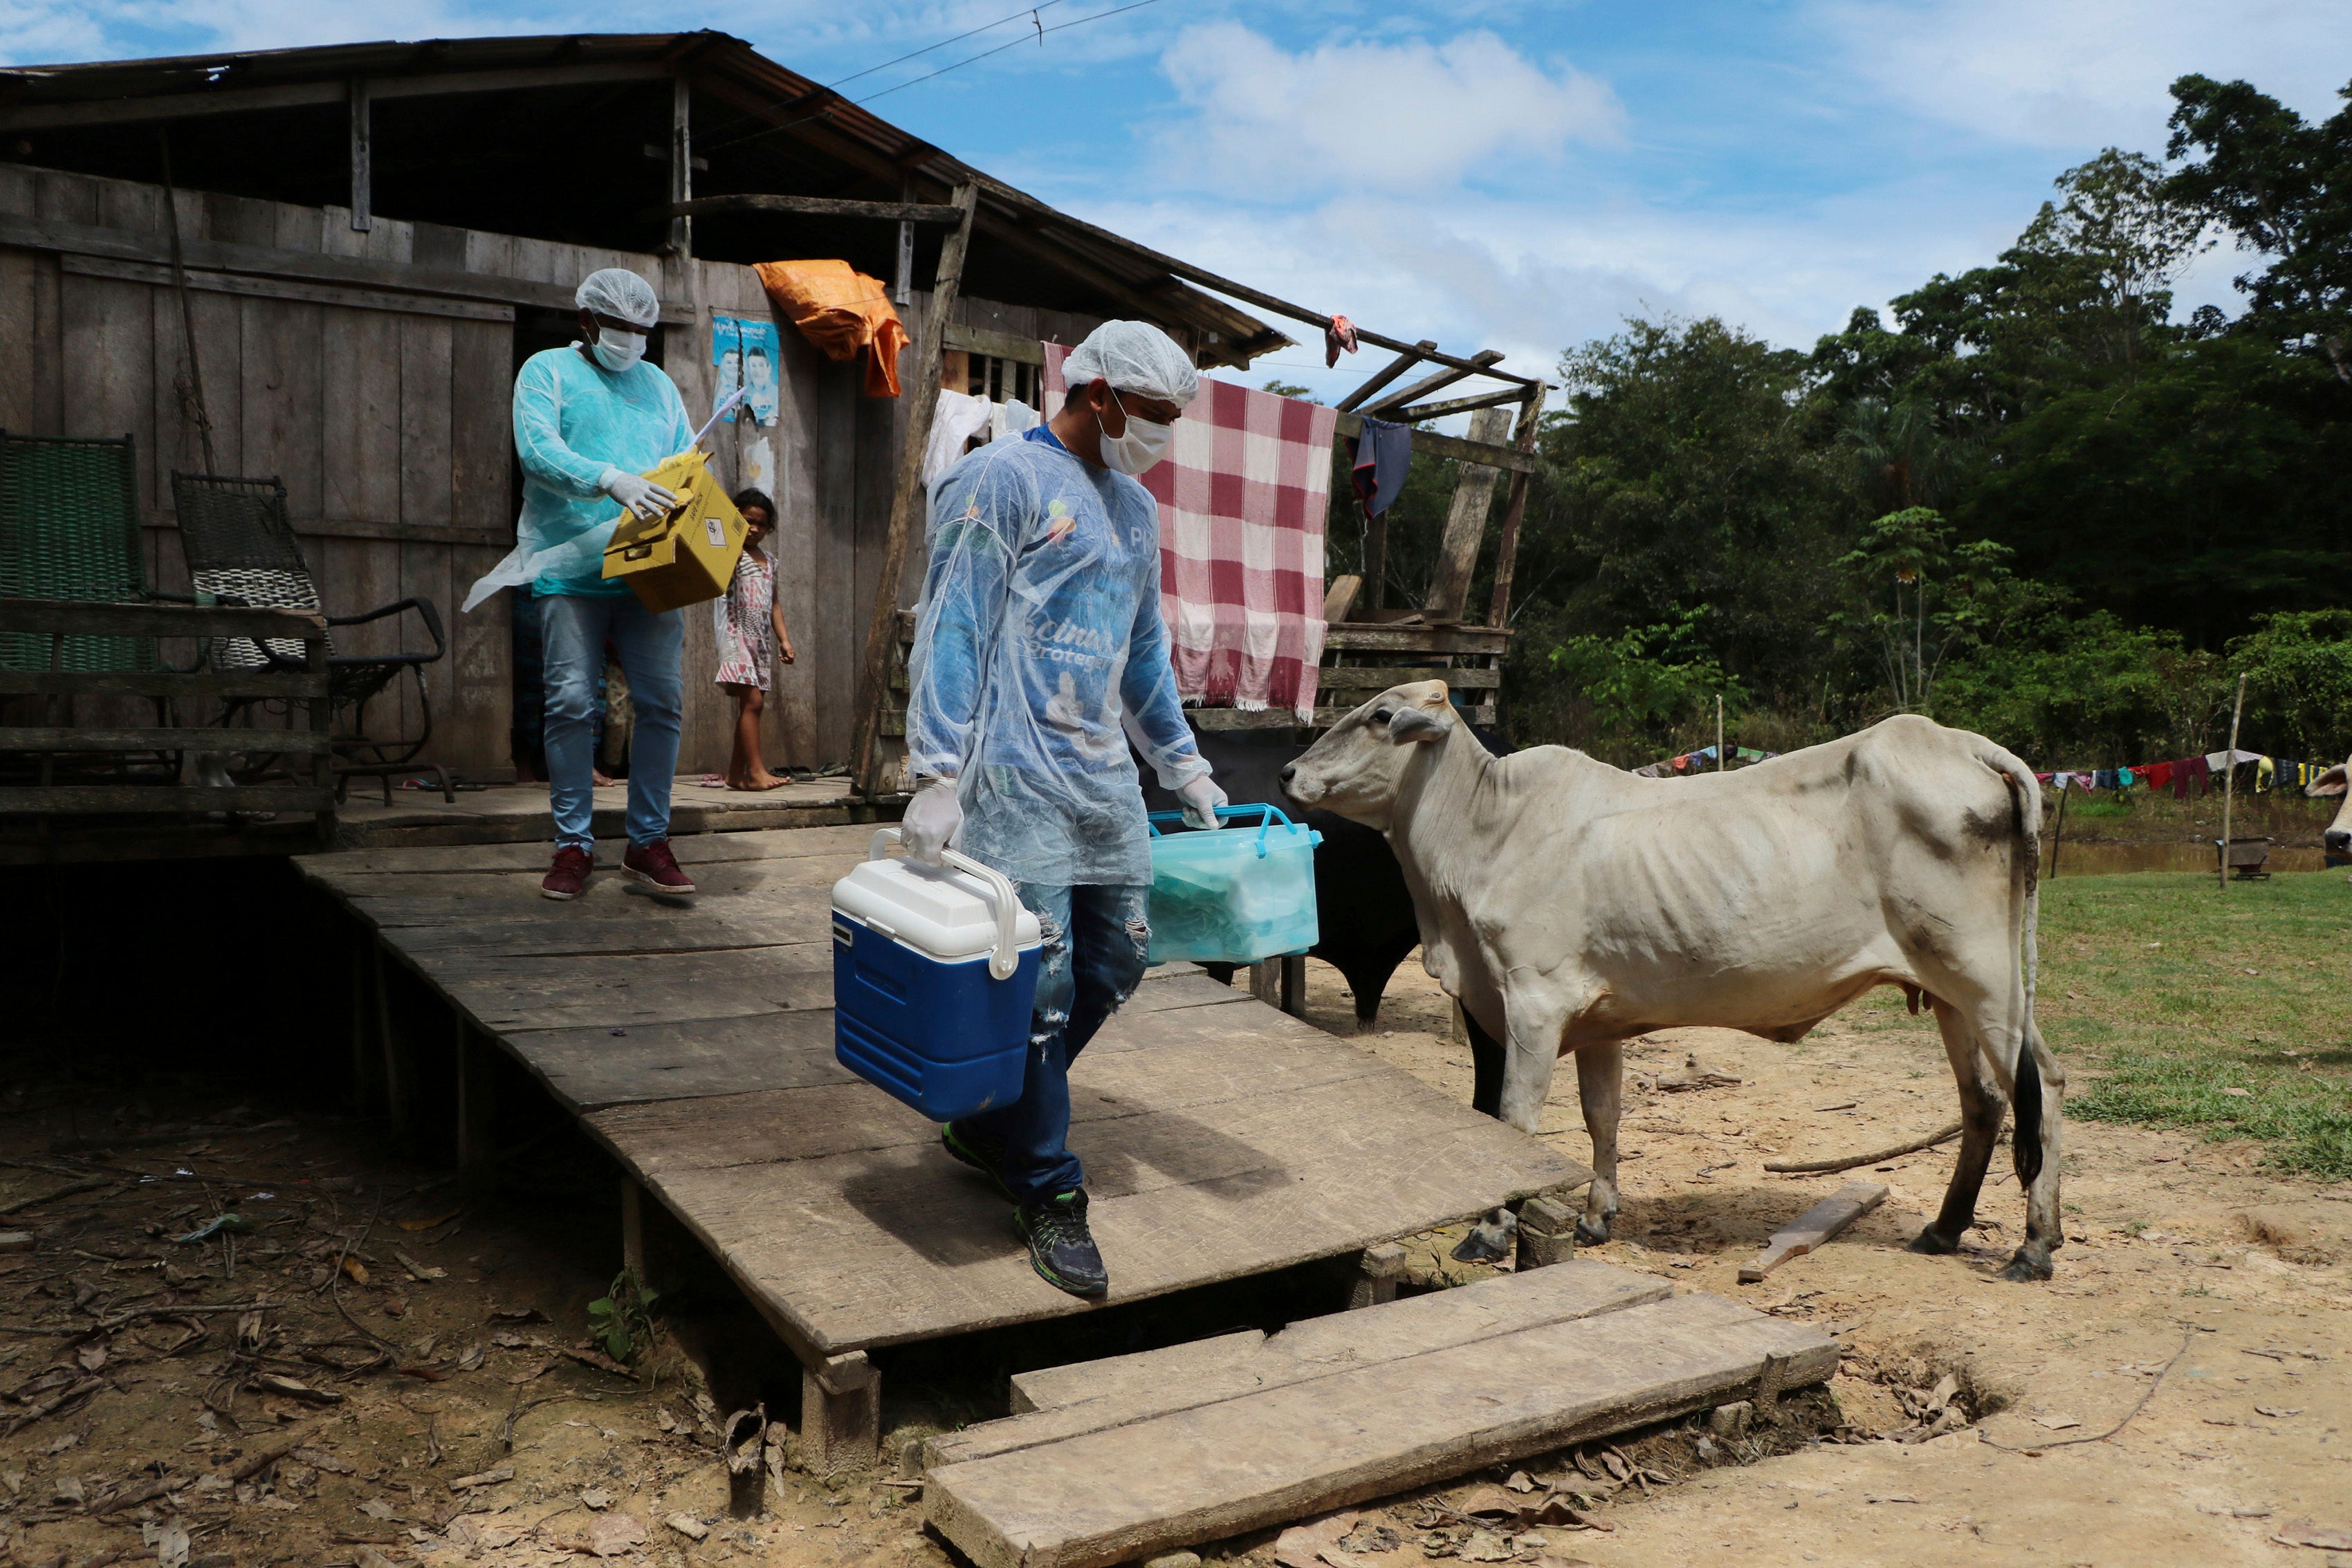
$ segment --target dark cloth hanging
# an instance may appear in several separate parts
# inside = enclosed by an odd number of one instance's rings
[[[1378,516],[1389,509],[1401,490],[1410,464],[1412,429],[1412,425],[1364,417],[1360,436],[1349,440],[1352,484],[1368,516]]]
[[[2186,801],[2192,798],[2192,785],[2195,797],[2201,797],[2210,792],[2211,769],[2204,757],[2195,757],[2174,764],[2173,792],[2176,800]]]

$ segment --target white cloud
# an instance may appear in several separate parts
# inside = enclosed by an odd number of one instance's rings
[[[1923,118],[1992,141],[2087,152],[2111,143],[2161,153],[2172,80],[2192,71],[2224,80],[2242,77],[2307,115],[2326,116],[2340,105],[2332,96],[2352,73],[2352,6],[2296,0],[1817,0],[1809,16],[1855,76],[1884,99]]]
[[[1547,71],[1486,30],[1465,33],[1435,46],[1425,41],[1328,43],[1294,54],[1237,22],[1188,27],[1163,55],[1161,67],[1195,118],[1171,132],[1165,142],[1168,176],[1193,188],[1241,181],[1254,196],[1372,183],[1388,188],[1422,189],[1463,179],[1490,157],[1514,163],[1559,158],[1570,141],[1613,140],[1623,111],[1609,86],[1562,63]]]

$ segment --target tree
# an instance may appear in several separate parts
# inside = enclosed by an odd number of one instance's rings
[[[2352,350],[2346,342],[2352,308],[2352,105],[2316,126],[2242,80],[2222,83],[2197,74],[2175,81],[2168,157],[2177,160],[2194,150],[2203,155],[2182,167],[2167,183],[2168,196],[2205,213],[2234,233],[2239,248],[2269,256],[2268,266],[2235,280],[2249,298],[2249,323],[2285,344],[2319,350],[2339,378],[2352,383]],[[2338,94],[2352,101],[2352,85]]]
[[[2005,564],[2010,550],[1988,539],[1954,545],[1951,528],[1933,508],[1916,507],[1881,517],[1863,528],[1857,547],[1836,562],[1853,588],[1859,606],[1837,615],[1832,623],[1848,641],[1874,652],[1885,675],[1895,711],[1927,712],[1938,673],[1948,657],[1996,644],[2011,622],[2022,613],[2050,607],[2053,597],[2045,589],[2016,579]]]
[[[2030,257],[2049,264],[2053,277],[2069,277],[2071,287],[2089,283],[2093,289],[2076,349],[2088,362],[2130,362],[2141,358],[2146,339],[2168,319],[2172,286],[2196,256],[2212,247],[2206,214],[2170,193],[2163,167],[2145,155],[2108,148],[2093,160],[2063,172],[2055,183],[2063,201],[2045,202],[2009,255],[2024,265]]]

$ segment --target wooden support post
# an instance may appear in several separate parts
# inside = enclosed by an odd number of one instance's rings
[[[364,78],[354,77],[349,85],[350,163],[349,226],[354,232],[372,231],[372,118],[369,82]]]
[[[373,990],[383,1070],[385,1113],[394,1136],[404,1136],[410,1129],[411,1102],[414,1082],[413,1065],[407,1045],[393,1024],[388,967],[380,941],[373,946]]]
[[[1304,1018],[1306,1011],[1306,957],[1302,956],[1285,956],[1280,960],[1280,1009],[1293,1017]]]
[[[802,1422],[799,1437],[803,1462],[811,1474],[823,1475],[838,1470],[872,1467],[879,1450],[879,1375],[862,1350],[803,1365]]]
[[[950,200],[963,216],[943,245],[937,277],[916,349],[913,371],[901,377],[912,403],[908,406],[877,584],[856,687],[856,716],[852,757],[854,787],[860,795],[873,796],[877,780],[876,747],[897,633],[899,584],[910,539],[920,532],[919,513],[928,502],[920,475],[937,406],[945,330],[958,297],[978,193],[975,183],[957,185]]]
[[[1487,625],[1498,628],[1507,627],[1517,552],[1531,477],[1527,472],[1513,472],[1498,547]],[[1522,452],[1534,452],[1548,387],[1538,381],[1522,405],[1514,444]]]
[[[1281,959],[1268,958],[1249,966],[1251,993],[1255,998],[1270,1006],[1279,1007],[1281,1002]]]
[[[2219,873],[2220,886],[2226,892],[2230,875],[2230,845],[2232,831],[2236,758],[2246,682],[2246,676],[2242,673],[2238,682],[2233,707],[2225,769],[2225,794]]]
[[[2068,789],[2062,787],[2057,789],[2058,805],[2053,826],[2051,862],[2048,876],[2054,881],[2059,868],[2060,847],[2063,841],[2063,831],[2067,798],[2070,792]]]
[[[687,77],[681,75],[673,78],[672,120],[669,187],[672,203],[684,203],[692,200],[692,163],[690,125],[691,88]],[[679,257],[692,256],[692,217],[681,215],[671,218],[668,246],[669,253]]]
[[[648,1198],[642,1186],[634,1177],[625,1175],[621,1178],[622,1239],[622,1269],[642,1287],[649,1273],[645,1222]]]
[[[1405,1248],[1391,1241],[1366,1249],[1360,1257],[1357,1274],[1351,1285],[1349,1310],[1356,1310],[1393,1301],[1408,1259]]]
[[[1424,602],[1426,619],[1434,625],[1463,620],[1498,471],[1487,465],[1465,464],[1460,467],[1436,565]],[[1478,412],[1471,420],[1469,439],[1500,445],[1511,418],[1505,409],[1492,408]]]
[[[1374,610],[1385,609],[1385,580],[1387,513],[1374,514],[1365,511],[1363,528],[1363,567],[1360,601],[1365,608]]]
[[[914,259],[914,223],[903,218],[898,224],[896,274],[892,298],[894,304],[903,308],[911,303],[911,287]],[[914,201],[913,184],[910,179],[902,184],[902,199],[910,204]]]
[[[1518,1272],[1574,1260],[1575,1252],[1574,1227],[1577,1216],[1574,1208],[1561,1198],[1540,1195],[1529,1198],[1520,1207],[1517,1231],[1515,1268]]]
[[[1727,758],[1725,753],[1724,739],[1724,706],[1722,697],[1719,694],[1716,700],[1716,749],[1718,772],[1727,770]]]
[[[457,1076],[457,1163],[462,1187],[473,1197],[487,1194],[495,1184],[496,1164],[492,1137],[495,1106],[493,1047],[459,1015],[456,1015],[454,1033]]]

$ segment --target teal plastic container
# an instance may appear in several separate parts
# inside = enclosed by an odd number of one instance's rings
[[[1251,963],[1276,956],[1304,954],[1319,937],[1313,854],[1320,834],[1294,822],[1272,805],[1218,807],[1218,818],[1257,817],[1260,825],[1163,834],[1158,824],[1181,821],[1181,812],[1151,813],[1150,964],[1176,961]]]

